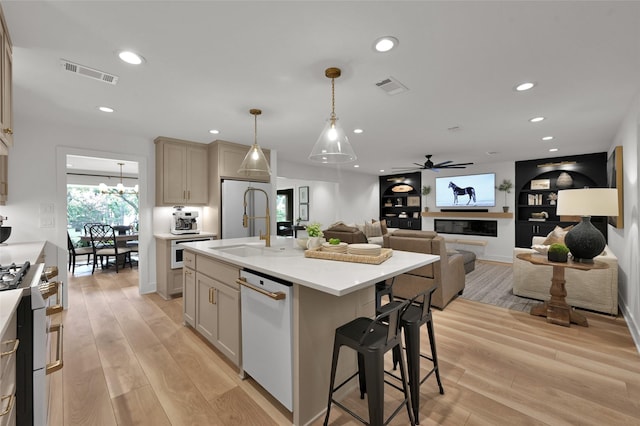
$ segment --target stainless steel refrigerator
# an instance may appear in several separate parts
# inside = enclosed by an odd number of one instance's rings
[[[221,230],[222,239],[244,237],[257,236],[261,233],[266,234],[266,224],[265,219],[249,219],[249,224],[248,228],[244,228],[242,222],[244,210],[244,201],[243,197],[246,189],[252,187],[264,190],[271,197],[272,184],[243,181],[228,180],[224,179],[221,184],[221,213],[222,217]],[[247,214],[250,216],[265,216],[266,210],[266,198],[262,192],[256,191],[247,192]],[[275,212],[271,211],[271,216],[275,218]]]

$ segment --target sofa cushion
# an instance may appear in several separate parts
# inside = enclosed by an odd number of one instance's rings
[[[547,237],[543,243],[543,245],[550,245],[554,243],[559,243],[564,244],[564,240],[566,235],[573,227],[573,225],[567,226],[569,227],[563,228],[557,225],[547,236]]]
[[[383,235],[382,230],[380,224],[380,222],[365,222],[364,231],[365,236],[368,238],[375,237],[379,237]]]

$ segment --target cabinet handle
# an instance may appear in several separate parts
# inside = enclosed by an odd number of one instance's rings
[[[1,131],[6,134],[13,135],[13,132],[11,128],[5,128]]]
[[[214,305],[216,304],[216,300],[215,295],[216,289],[214,288],[209,288],[209,303]]]
[[[241,277],[235,282],[238,284],[262,294],[274,300],[284,300],[286,297],[286,293],[282,292],[269,292],[260,288],[252,286],[247,282],[245,277]]]
[[[190,275],[192,274],[191,271],[185,269],[184,271],[185,275]]]
[[[4,396],[0,398],[0,401],[4,401],[8,399],[9,400],[6,409],[0,413],[0,417],[7,415],[11,410],[14,402],[15,400],[13,393],[12,395]]]
[[[19,339],[13,339],[15,340],[10,340],[3,342],[2,341],[2,345],[7,345],[14,344],[13,349],[9,350],[10,351],[2,352],[0,353],[0,357],[3,357],[11,355],[16,352],[19,345]]]
[[[187,190],[187,200],[190,200],[190,190]]]
[[[57,359],[53,362],[46,365],[46,374],[48,375],[59,370],[63,368],[63,328],[62,324],[58,324],[50,327],[49,332],[58,332],[58,339],[56,351],[56,355]]]

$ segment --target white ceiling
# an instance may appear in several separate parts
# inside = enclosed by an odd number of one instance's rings
[[[330,81],[324,75],[325,67],[339,66],[344,73],[336,82],[336,112],[353,145],[362,172],[378,174],[380,170],[424,161],[424,154],[433,154],[433,162],[447,161],[483,163],[607,151],[624,114],[640,87],[640,2],[412,1],[289,2],[249,1],[144,1],[2,1],[14,48],[14,113],[24,123],[33,120],[85,127],[91,131],[114,129],[151,140],[160,135],[207,143],[217,138],[247,144],[253,141],[253,120],[249,108],[261,108],[264,112],[258,119],[258,141],[262,147],[277,149],[281,159],[311,164],[307,158],[330,112]],[[110,85],[61,70],[60,58],[119,76],[118,85]],[[392,75],[411,90],[391,97],[374,84]],[[401,40],[397,49],[383,55],[372,50],[375,38],[390,34]],[[137,50],[147,61],[138,68],[121,62],[115,53],[124,48]],[[530,92],[518,93],[513,90],[516,83],[529,80],[539,84]],[[117,110],[109,115],[96,110],[102,104]],[[541,114],[548,119],[533,125],[527,119]],[[551,143],[540,141],[546,134],[556,137]],[[358,126],[366,131],[360,135],[349,133]],[[220,130],[218,137],[207,133],[212,127]],[[548,153],[548,147],[558,147],[558,153]]]

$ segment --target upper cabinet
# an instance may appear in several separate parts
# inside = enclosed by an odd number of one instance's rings
[[[159,137],[154,140],[156,147],[156,205],[205,205],[208,201],[208,164],[207,145],[164,137]]]
[[[215,156],[217,159],[217,166],[218,174],[220,179],[230,179],[249,180],[255,182],[270,182],[269,176],[261,177],[248,177],[237,172],[250,148],[249,146],[224,141],[218,140],[212,144],[212,148],[215,152]],[[270,150],[263,149],[266,158],[270,163]]]
[[[0,28],[0,48],[1,52],[0,59],[0,139],[0,154],[7,155],[9,147],[13,146],[13,128],[12,105],[12,47],[10,37],[2,11],[0,10],[0,19],[1,23]]]

